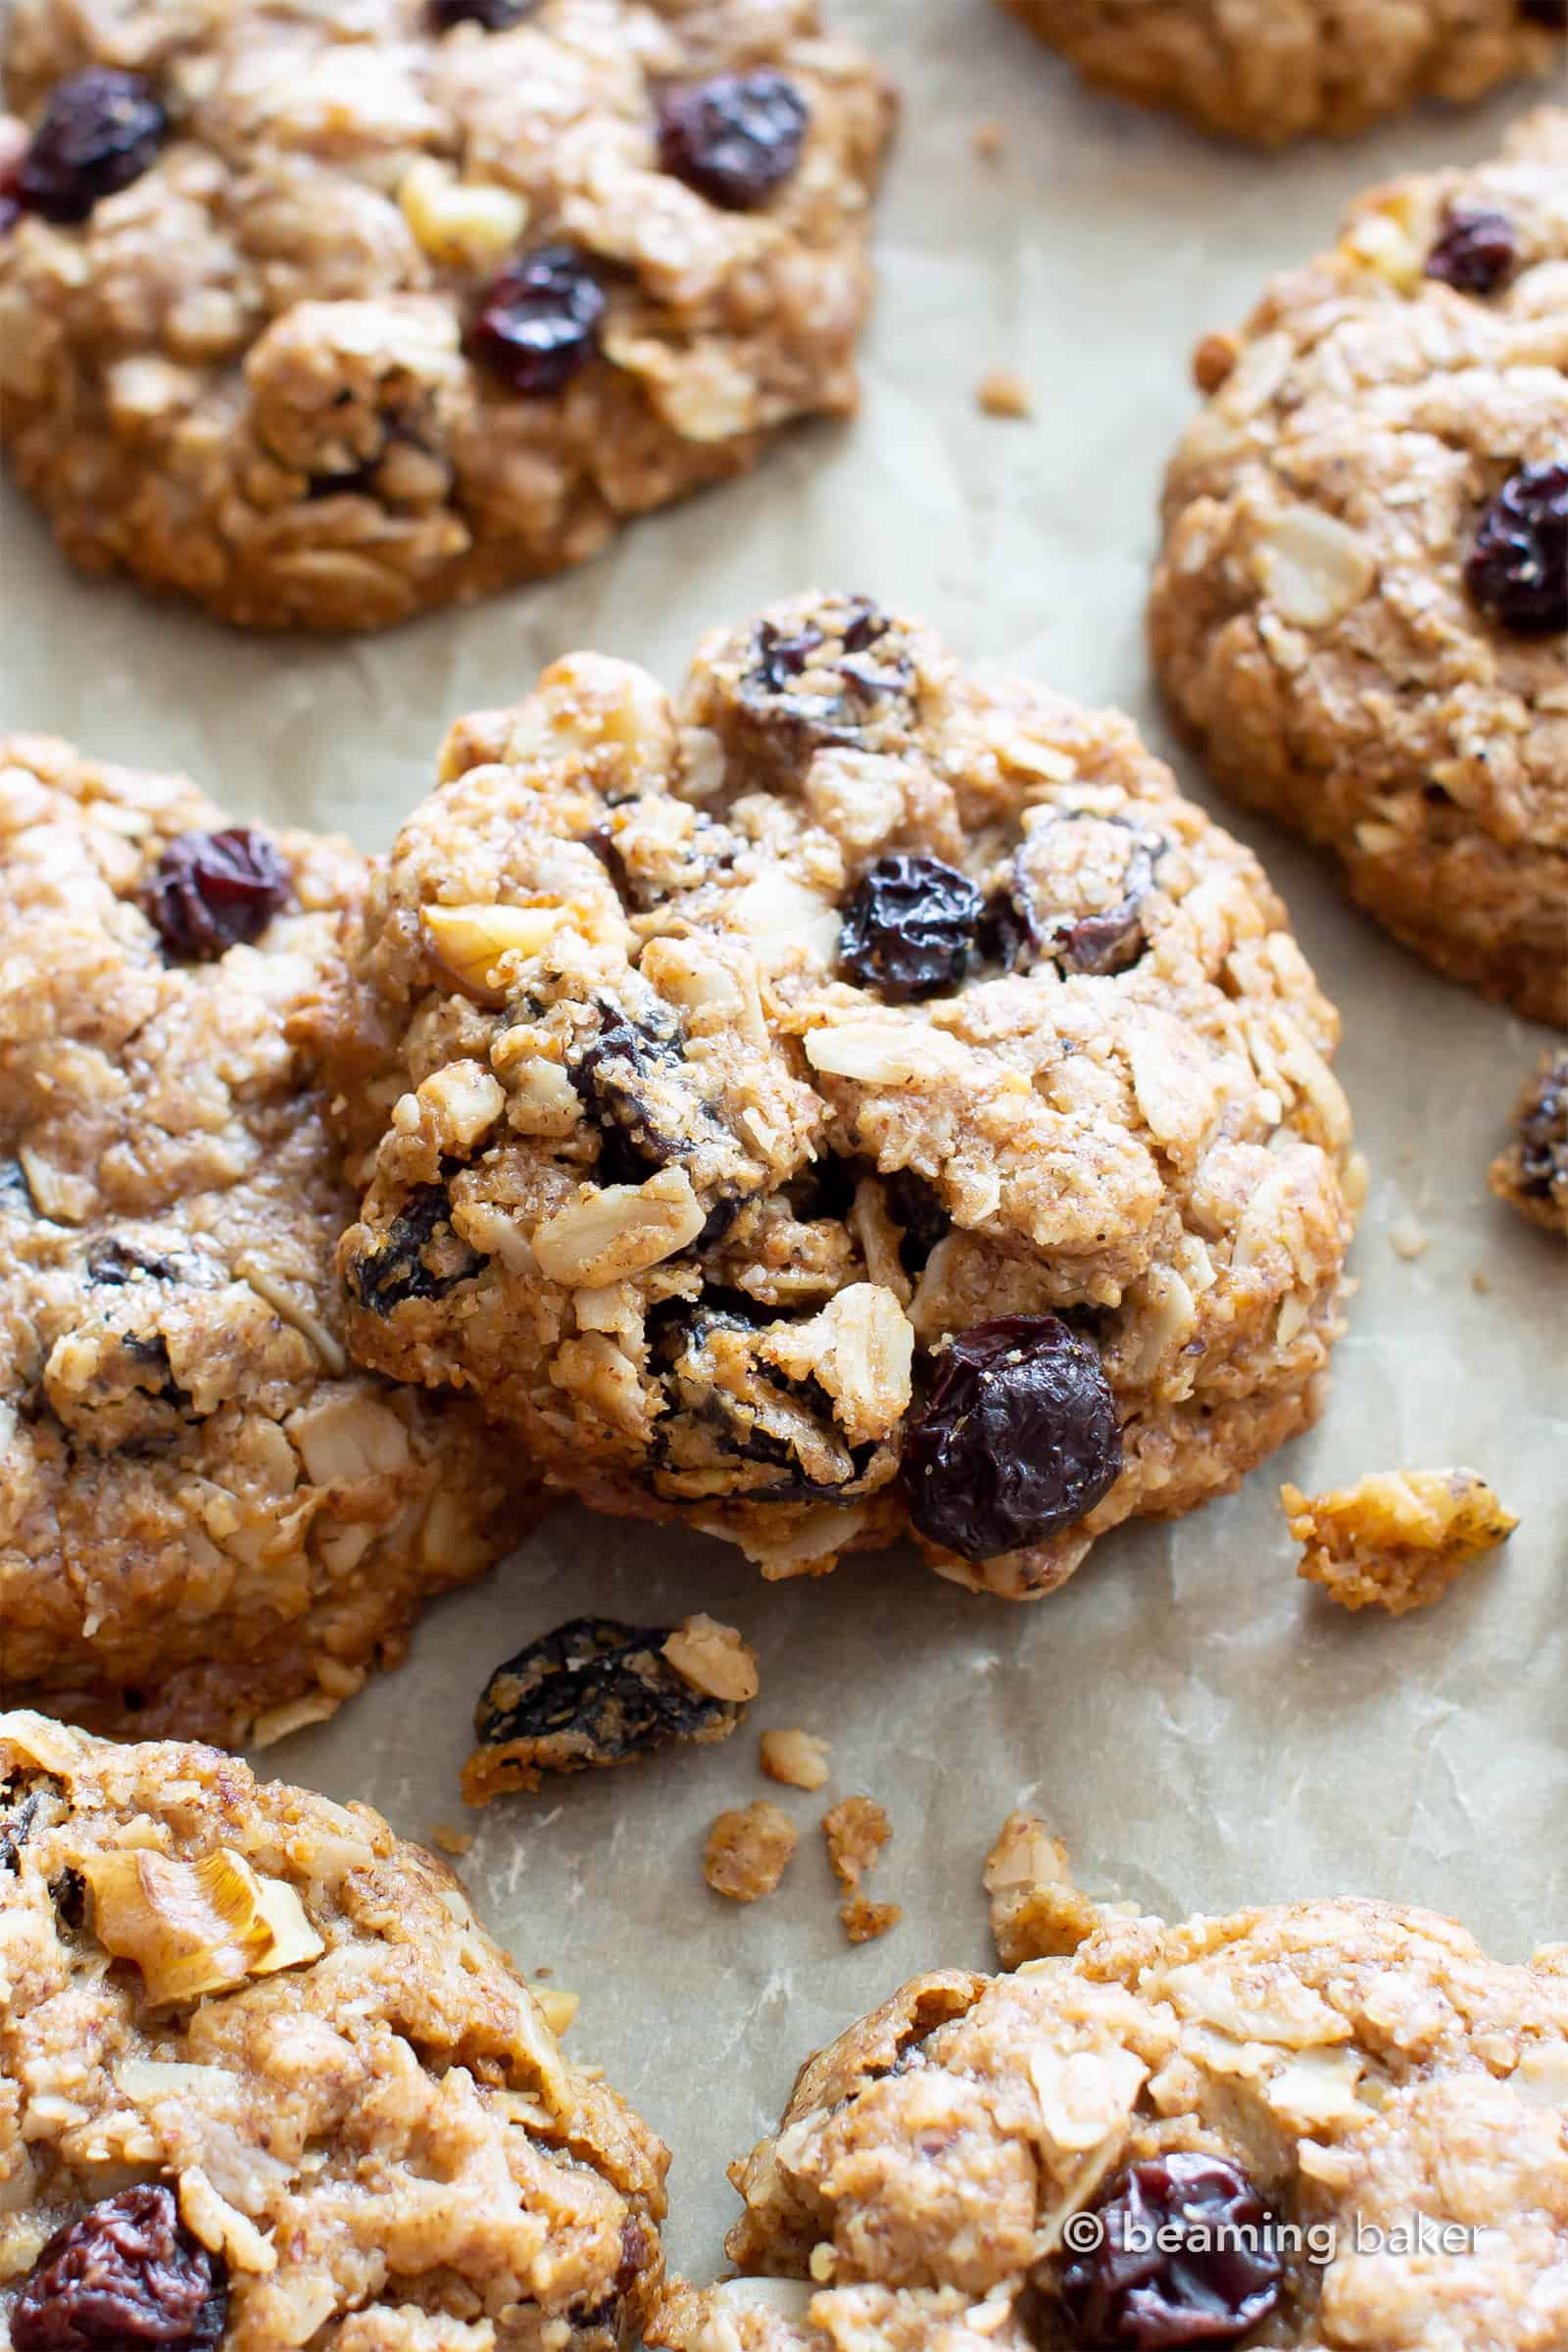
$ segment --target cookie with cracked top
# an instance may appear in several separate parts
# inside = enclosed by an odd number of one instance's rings
[[[1152,656],[1172,710],[1229,794],[1290,825],[1339,863],[1353,901],[1442,972],[1533,1017],[1568,1026],[1568,110],[1543,111],[1515,129],[1498,160],[1396,180],[1359,200],[1331,251],[1272,283],[1243,329],[1200,344],[1195,369],[1207,401],[1176,451],[1164,488],[1164,538],[1149,609]]]
[[[738,1543],[771,1577],[810,1572],[910,1531],[942,1575],[1015,1597],[1051,1591],[1119,1520],[1191,1510],[1314,1418],[1338,1332],[1354,1181],[1347,1105],[1327,1063],[1339,1032],[1255,859],[1183,798],[1127,722],[1019,682],[982,685],[926,630],[853,595],[804,596],[705,641],[678,699],[634,666],[585,654],[556,663],[518,707],[460,720],[442,752],[438,785],[377,866],[318,1040],[343,1109],[364,1205],[341,1250],[352,1348],[393,1377],[460,1386],[519,1432],[554,1483],[604,1508],[682,1522]]]
[[[6,324],[0,439],[70,558],[90,573],[124,572],[246,627],[367,630],[563,568],[598,552],[626,519],[747,469],[790,420],[856,408],[856,349],[871,292],[867,235],[895,101],[871,58],[825,26],[817,0],[203,0],[105,9],[64,0],[15,0],[7,44],[10,117],[0,114],[0,310]]]
[[[1565,0],[1365,0],[1349,11],[1334,0],[1004,0],[1013,14],[1070,61],[1090,83],[1126,100],[1182,114],[1207,131],[1270,147],[1310,134],[1348,135],[1426,101],[1471,102],[1506,80],[1562,71],[1568,12]]]
[[[208,1746],[100,1741],[33,1712],[0,1713],[0,1946],[8,1994],[0,2063],[0,2169],[9,2184],[0,2274],[0,2339],[14,2352],[252,2352],[311,2341],[359,2352],[628,2352],[658,2286],[667,2151],[615,2092],[558,2043],[572,1996],[524,1983],[481,1925],[449,1866],[394,1836],[376,1812],[272,1783]]]
[[[0,744],[0,1702],[31,1700],[112,1732],[194,1732],[232,1745],[327,1715],[376,1665],[396,1662],[421,1598],[475,1575],[526,1526],[524,1482],[467,1402],[397,1390],[350,1362],[335,1291],[333,1250],[353,1207],[310,1067],[287,1025],[319,980],[364,868],[345,844],[230,824],[186,781],[96,762],[41,737]]]

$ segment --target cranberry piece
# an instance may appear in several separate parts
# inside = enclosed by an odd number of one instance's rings
[[[499,31],[511,28],[532,11],[537,0],[428,0],[428,16],[434,29],[444,32],[463,23],[474,23],[487,31]]]
[[[1424,274],[1464,293],[1486,298],[1505,283],[1517,261],[1517,242],[1513,225],[1506,216],[1488,208],[1450,208],[1443,230],[1428,254]]]
[[[57,223],[74,223],[87,219],[100,200],[129,185],[151,167],[165,138],[169,121],[150,83],[137,74],[93,66],[71,76],[56,87],[15,174],[15,194],[21,205]]]
[[[1568,0],[1518,0],[1519,13],[1526,20],[1557,32],[1568,31]]]
[[[10,2317],[11,2341],[18,2352],[133,2352],[144,2345],[165,2352],[209,2352],[221,2341],[228,2302],[225,2268],[182,2227],[172,2188],[159,2184],[131,2187],[93,2206],[46,2242]]]
[[[973,956],[983,909],[979,891],[964,874],[935,858],[899,853],[879,858],[862,876],[840,934],[840,957],[858,980],[893,1003],[926,997],[960,980]]]
[[[969,1559],[983,1559],[1036,1543],[1083,1518],[1107,1493],[1122,1470],[1122,1448],[1115,1405],[1097,1350],[1055,1316],[1013,1316],[976,1325],[956,1337],[939,1359],[928,1396],[909,1422],[903,1449],[902,1472],[914,1526],[922,1535]]]
[[[1568,462],[1520,467],[1505,483],[1481,520],[1465,565],[1465,580],[1472,597],[1488,617],[1517,635],[1548,634],[1568,627]]]
[[[1070,2259],[1062,2269],[1058,2289],[1064,2316],[1077,2343],[1095,2347],[1136,2347],[1138,2352],[1161,2352],[1164,2347],[1232,2345],[1275,2309],[1284,2266],[1271,2242],[1273,2219],[1242,2168],[1222,2158],[1177,2152],[1133,2164],[1117,2176],[1095,2209],[1104,2233],[1095,2251]],[[1146,2242],[1174,2233],[1189,2241],[1174,2248]]]
[[[141,905],[172,959],[186,961],[215,957],[236,943],[254,941],[290,896],[290,875],[268,836],[252,828],[232,828],[210,833],[188,832],[172,841],[142,893]]]
[[[575,247],[564,244],[539,248],[511,265],[492,284],[469,333],[470,350],[515,392],[544,396],[558,391],[591,360],[597,349],[597,332],[606,309],[606,292],[585,256]]]
[[[725,74],[665,95],[660,111],[659,139],[662,168],[720,208],[745,211],[762,202],[797,168],[809,121],[809,108],[794,83],[774,70],[761,68],[743,74]]]

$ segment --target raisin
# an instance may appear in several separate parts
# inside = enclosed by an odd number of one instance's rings
[[[439,1300],[474,1275],[486,1261],[452,1228],[450,1197],[444,1182],[414,1186],[383,1238],[348,1266],[346,1280],[357,1303],[385,1318],[408,1300]]]
[[[1568,0],[1518,0],[1519,14],[1527,21],[1541,25],[1551,31],[1568,32]]]
[[[842,928],[839,946],[841,961],[856,978],[893,1003],[923,998],[959,982],[973,960],[982,913],[981,894],[964,874],[935,858],[896,852],[875,861],[862,876]]]
[[[1146,842],[1137,838],[1129,858],[1123,898],[1114,906],[1059,928],[1053,949],[1061,969],[1067,973],[1090,976],[1111,976],[1128,969],[1141,958],[1148,942],[1142,919],[1142,906],[1154,881],[1154,856]]]
[[[68,1929],[79,1932],[85,1926],[87,1890],[85,1877],[74,1868],[68,1866],[49,1883],[49,1892],[59,1918]]]
[[[142,1277],[155,1282],[168,1283],[178,1279],[183,1269],[172,1258],[150,1252],[117,1239],[100,1244],[90,1253],[86,1262],[86,1275],[90,1284],[109,1287],[123,1287]]]
[[[675,1017],[661,1006],[649,1021],[636,1021],[612,1001],[599,1000],[600,1028],[596,1037],[567,1062],[567,1076],[602,1141],[595,1172],[600,1183],[640,1184],[685,1152],[683,1142],[661,1131],[647,1094],[660,1066],[667,1071],[683,1059],[681,1032]]]
[[[1561,1196],[1568,1201],[1568,1054],[1563,1054],[1544,1067],[1517,1121],[1520,1186],[1529,1197],[1551,1200]]]
[[[1175,2152],[1130,2165],[1115,2178],[1095,2208],[1105,2234],[1095,2251],[1066,2261],[1056,2289],[1071,2335],[1080,2345],[1155,2352],[1174,2346],[1235,2345],[1275,2308],[1285,2269],[1271,2240],[1275,2222],[1244,2171],[1226,2159],[1195,2153]],[[1171,2246],[1172,2236],[1193,2241]]]
[[[14,2352],[137,2352],[138,2346],[160,2347],[162,2352],[209,2352],[221,2341],[227,2311],[226,2275],[221,2261],[201,2245],[180,2222],[173,2191],[163,2183],[128,2188],[94,2205],[47,2241],[20,2295],[9,2321]]]
[[[904,1229],[898,1252],[905,1272],[914,1277],[923,1269],[933,1250],[951,1229],[952,1220],[931,1184],[911,1168],[905,1167],[885,1179],[886,1203],[891,1218]]]
[[[746,210],[760,203],[793,172],[799,162],[809,118],[808,107],[794,83],[772,69],[760,68],[742,74],[722,74],[701,83],[668,93],[662,104],[659,124],[660,155],[663,169],[723,209]]]
[[[904,1443],[902,1472],[913,1524],[922,1535],[969,1559],[983,1559],[1042,1541],[1082,1519],[1109,1491],[1121,1471],[1122,1447],[1114,1401],[1097,1350],[1056,1316],[1013,1316],[976,1325],[957,1336],[940,1356],[925,1403],[911,1416]]]
[[[487,31],[499,31],[511,28],[531,12],[537,0],[428,0],[428,16],[433,28],[441,33],[463,23],[474,23]]]
[[[541,1771],[568,1772],[613,1765],[671,1740],[707,1741],[722,1737],[740,1720],[737,1704],[712,1697],[685,1680],[662,1654],[670,1628],[634,1627],[610,1619],[578,1618],[562,1625],[524,1647],[493,1672],[475,1707],[474,1728],[478,1745],[464,1771],[466,1793],[493,1795],[508,1788],[533,1788]]]
[[[184,961],[214,958],[235,944],[255,942],[290,895],[290,874],[268,836],[253,828],[232,828],[208,833],[188,832],[169,844],[139,900],[172,959]]]
[[[1568,462],[1520,467],[1505,483],[1480,521],[1465,566],[1465,580],[1472,597],[1487,616],[1516,635],[1545,634],[1568,628]]]
[[[14,176],[14,193],[19,204],[59,224],[86,220],[99,201],[130,184],[150,169],[168,129],[167,117],[151,85],[138,74],[92,66],[67,78],[56,86]]]
[[[1502,287],[1514,269],[1518,251],[1514,228],[1508,218],[1493,209],[1454,207],[1448,211],[1443,230],[1429,251],[1425,266],[1425,275],[1462,292],[1484,298]]]
[[[604,287],[586,256],[574,246],[560,244],[541,247],[515,261],[493,281],[469,331],[469,351],[514,392],[542,397],[559,391],[595,356],[607,300]]]
[[[911,675],[908,661],[896,642],[889,646],[894,624],[866,598],[825,599],[818,617],[787,637],[767,618],[759,622],[739,691],[742,704],[752,716],[771,727],[783,726],[813,744],[855,746],[891,704],[910,702]],[[813,682],[812,691],[800,691],[808,677]]]
[[[22,1848],[25,1845],[42,1799],[35,1790],[20,1796],[14,1792],[14,1784],[8,1782],[0,1790],[0,1871],[13,1876],[20,1872]]]

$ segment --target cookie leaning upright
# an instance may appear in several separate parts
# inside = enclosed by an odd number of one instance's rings
[[[364,868],[347,847],[305,835],[230,827],[188,782],[85,760],[55,741],[16,737],[0,753],[0,1699],[32,1698],[108,1730],[195,1733],[230,1743],[324,1716],[378,1664],[397,1660],[421,1598],[476,1574],[520,1532],[523,1487],[466,1404],[394,1390],[349,1363],[336,1298],[332,1251],[352,1209],[307,1065],[286,1027],[319,979]]]
[[[375,869],[325,1049],[367,1191],[341,1255],[356,1352],[395,1376],[462,1387],[519,1431],[553,1482],[610,1510],[682,1521],[737,1543],[772,1576],[813,1571],[912,1530],[944,1576],[1017,1597],[1059,1585],[1100,1534],[1132,1514],[1175,1515],[1210,1497],[1314,1417],[1341,1314],[1349,1117],[1327,1062],[1339,1031],[1254,858],[1182,797],[1126,721],[1018,682],[981,683],[927,631],[851,597],[813,596],[706,640],[677,704],[640,669],[585,654],[555,664],[520,706],[461,720],[442,753],[439,784]]]
[[[1568,1023],[1568,111],[1548,111],[1520,126],[1497,162],[1396,181],[1356,204],[1332,251],[1273,283],[1242,331],[1201,343],[1195,368],[1208,401],[1172,460],[1150,617],[1152,652],[1171,706],[1232,795],[1287,822],[1341,861],[1353,899],[1443,972],[1540,1019]]]
[[[1071,61],[1089,82],[1126,100],[1182,113],[1204,129],[1269,147],[1311,134],[1348,135],[1427,100],[1472,101],[1508,79],[1562,71],[1568,0],[1361,0],[1349,10],[1339,0],[1004,0],[1012,13]]]
[[[99,1742],[32,1713],[0,1714],[0,1978],[7,1990],[0,2049],[0,2337],[17,2352],[157,2344],[172,2352],[263,2352],[328,2341],[340,2352],[612,2352],[633,2342],[659,2278],[666,2150],[611,2088],[564,2054],[546,2017],[570,1996],[530,1991],[483,1929],[448,1867],[396,1838],[375,1812],[270,1783],[208,1747]]]
[[[123,569],[244,625],[370,628],[577,562],[602,547],[621,520],[750,466],[771,430],[800,416],[854,409],[856,342],[869,302],[869,210],[894,114],[890,90],[865,55],[824,30],[815,0],[325,0],[283,10],[265,0],[183,0],[178,8],[98,11],[57,0],[15,0],[8,83],[20,120],[0,121],[0,435],[70,557],[91,571]]]

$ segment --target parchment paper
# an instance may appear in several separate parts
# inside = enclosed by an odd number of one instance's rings
[[[456,1783],[473,1699],[491,1665],[539,1630],[583,1609],[665,1623],[700,1605],[741,1626],[760,1653],[764,1692],[735,1739],[495,1805],[463,1868],[488,1920],[520,1959],[583,1995],[573,2046],[602,2063],[674,2146],[672,2256],[710,2276],[734,2203],[721,2170],[773,2116],[805,2052],[923,1966],[990,1959],[978,1867],[1004,1810],[1032,1800],[1069,1841],[1084,1884],[1175,1914],[1316,1892],[1377,1892],[1457,1912],[1508,1956],[1568,1933],[1568,1274],[1560,1252],[1486,1197],[1484,1171],[1539,1035],[1434,978],[1343,906],[1326,871],[1257,820],[1230,815],[1263,853],[1348,1028],[1341,1063],[1374,1177],[1356,1260],[1361,1284],[1326,1421],[1230,1498],[1173,1527],[1123,1530],[1060,1594],[1023,1610],[962,1594],[901,1554],[847,1565],[826,1583],[768,1587],[718,1545],[562,1510],[497,1575],[427,1618],[406,1670],[265,1758],[269,1770],[377,1804],[409,1835],[462,1817]],[[798,435],[749,481],[644,523],[579,574],[367,644],[252,642],[121,589],[78,584],[14,493],[4,503],[3,717],[132,762],[184,764],[235,810],[344,828],[378,847],[421,792],[448,717],[522,691],[542,662],[580,644],[643,660],[673,683],[700,629],[811,581],[859,589],[931,619],[959,647],[1130,709],[1168,749],[1141,656],[1141,606],[1161,463],[1191,405],[1185,362],[1200,331],[1240,317],[1267,271],[1316,248],[1356,187],[1398,170],[1488,153],[1525,92],[1465,116],[1431,116],[1351,147],[1259,160],[1099,100],[982,0],[838,0],[905,83],[907,118],[881,218],[881,298],[858,422]],[[1514,1541],[1429,1614],[1350,1620],[1298,1582],[1276,1496],[1281,1474],[1312,1489],[1383,1467],[1476,1465],[1522,1517]],[[905,1904],[903,1926],[858,1951],[844,1943],[815,1817],[830,1796],[855,1789],[890,1805],[896,1838],[871,1889]],[[765,1791],[801,1817],[803,1847],[776,1897],[741,1911],[706,1890],[698,1860],[710,1816]],[[833,1782],[822,1799],[770,1788],[756,1767],[757,1731],[797,1722],[833,1740]],[[982,417],[973,387],[995,366],[1018,368],[1037,396],[1032,423]],[[1431,1240],[1414,1262],[1394,1252],[1390,1229],[1414,1218]],[[1005,127],[1003,159],[977,163],[971,137],[982,119]]]

